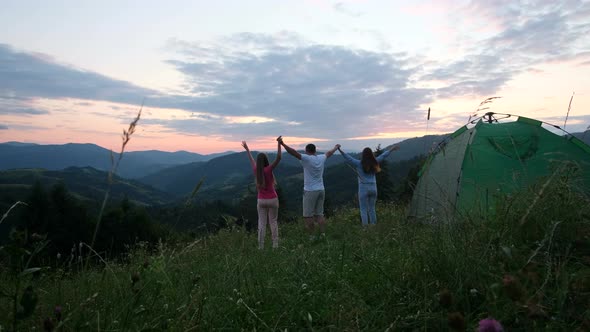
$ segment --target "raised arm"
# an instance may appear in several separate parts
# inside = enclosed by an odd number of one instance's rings
[[[247,141],[242,141],[242,145],[247,152],[248,157],[250,161],[252,169],[253,168],[255,168],[256,164],[252,156],[248,146],[246,142]]]
[[[391,152],[398,150],[399,150],[399,145],[395,144],[396,145],[392,145],[389,149],[386,150],[380,155],[376,158],[378,162],[380,162],[385,159],[389,156]]]
[[[292,148],[285,144],[281,136],[276,140],[280,143],[279,144],[283,146],[287,152],[296,158],[300,160],[301,160],[301,154]]]
[[[280,141],[277,140],[277,154],[275,159],[271,165],[272,170],[273,169],[279,164],[282,157],[282,152],[281,145]]]
[[[344,158],[347,163],[354,165],[360,165],[360,160],[354,158],[349,155],[339,148],[338,149],[338,150]]]
[[[340,144],[336,144],[333,148],[325,153],[326,157],[327,158],[331,157],[335,152],[337,150],[342,146]]]

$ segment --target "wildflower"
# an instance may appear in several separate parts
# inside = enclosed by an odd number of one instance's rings
[[[466,324],[465,319],[462,313],[458,312],[453,312],[448,314],[448,324],[451,329],[458,331],[465,331],[466,329]]]
[[[60,260],[61,258],[61,253],[58,252],[57,255],[57,260]]]
[[[500,332],[504,331],[502,325],[496,320],[492,318],[486,318],[488,319],[484,319],[479,322],[478,332]]]
[[[519,280],[515,277],[511,275],[505,275],[503,279],[503,283],[504,289],[506,293],[511,300],[516,301],[522,298],[523,294],[523,290]]]
[[[439,301],[440,305],[444,308],[450,308],[452,304],[453,300],[452,299],[452,295],[450,291],[449,290],[445,288],[439,292]]]
[[[58,322],[62,320],[62,307],[58,305],[54,307],[54,314]]]

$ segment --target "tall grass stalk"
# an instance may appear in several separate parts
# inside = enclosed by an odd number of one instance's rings
[[[135,132],[136,126],[141,116],[142,111],[144,104],[143,101],[136,117],[129,125],[127,130],[123,129],[121,150],[120,151],[117,159],[115,160],[111,149],[111,168],[108,174],[108,185],[98,216],[96,225],[91,242],[90,247],[94,247],[94,246],[98,232],[99,231],[103,213],[106,207],[109,197],[111,188],[113,184],[115,176],[121,160],[122,160],[126,146],[129,142],[133,133]]]
[[[19,205],[23,205],[28,206],[28,204],[24,202],[20,201],[17,201],[5,212],[0,220],[0,225],[5,220],[13,209]]]
[[[564,121],[563,130],[567,129],[566,128],[567,120],[568,120],[571,108],[571,106],[575,93],[576,92],[573,92],[569,102],[568,107],[567,113]]]

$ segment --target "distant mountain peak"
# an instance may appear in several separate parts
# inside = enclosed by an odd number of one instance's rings
[[[13,141],[10,141],[6,142],[0,143],[0,145],[17,146],[32,146],[39,145],[34,143],[29,143]]]

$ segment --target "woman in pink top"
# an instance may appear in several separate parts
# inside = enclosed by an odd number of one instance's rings
[[[259,249],[263,249],[267,221],[270,225],[273,244],[273,248],[278,248],[278,228],[277,221],[279,204],[278,200],[278,196],[275,190],[275,182],[273,172],[274,168],[278,165],[281,159],[281,145],[279,142],[276,159],[269,165],[268,156],[264,153],[259,153],[255,162],[245,141],[242,141],[242,145],[246,151],[255,175],[257,191],[258,191],[257,199],[258,223],[258,235]]]

